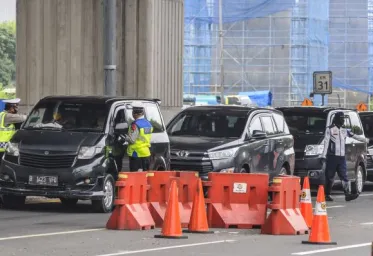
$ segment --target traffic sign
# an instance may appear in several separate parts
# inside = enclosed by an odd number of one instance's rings
[[[332,93],[332,72],[330,71],[315,71],[313,74],[313,93],[316,94],[321,94],[323,95]]]
[[[310,99],[306,98],[301,104],[301,106],[313,106],[313,103]]]
[[[368,109],[367,105],[363,102],[361,102],[356,106],[358,107],[356,107],[359,112],[363,112],[368,110]]]

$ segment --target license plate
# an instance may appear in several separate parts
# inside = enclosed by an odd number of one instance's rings
[[[58,177],[56,176],[42,176],[30,175],[29,178],[29,184],[32,185],[37,185],[54,186],[58,186]]]

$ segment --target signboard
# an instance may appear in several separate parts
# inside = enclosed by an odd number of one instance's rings
[[[323,94],[321,95],[327,94],[331,94],[332,92],[332,72],[330,71],[315,71],[313,74],[313,93],[316,94]]]
[[[356,106],[358,107],[356,107],[359,112],[363,112],[368,110],[368,109],[367,105],[363,102],[361,102]]]
[[[301,106],[313,106],[313,103],[310,99],[306,98],[301,104]]]
[[[246,193],[247,191],[247,184],[245,183],[234,183],[233,186],[233,193]]]

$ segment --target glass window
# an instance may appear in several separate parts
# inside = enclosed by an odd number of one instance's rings
[[[93,131],[103,131],[105,126],[108,110],[105,103],[87,102],[79,100],[49,100],[38,103],[30,114],[24,125],[23,129],[57,129]]]
[[[312,112],[288,111],[284,111],[284,117],[289,129],[291,134],[305,133],[309,134],[313,133],[324,134],[326,128],[327,118],[327,114],[323,112]]]
[[[276,124],[278,133],[284,133],[288,134],[289,132],[288,126],[287,125],[283,116],[277,113],[273,113],[274,120]]]
[[[118,109],[116,113],[116,115],[114,121],[115,124],[121,123],[125,123],[126,121],[125,109],[123,108],[119,109]]]
[[[364,130],[365,136],[369,138],[373,138],[373,115],[361,115],[360,117],[363,124],[363,128]]]
[[[363,127],[361,125],[360,119],[357,113],[355,112],[349,112],[349,114],[348,114],[350,118],[351,124],[351,128],[352,132],[356,134],[357,135],[363,135]]]
[[[271,117],[269,116],[262,116],[261,118],[262,124],[267,135],[272,135],[276,133],[276,129],[275,128]]]
[[[147,120],[152,124],[153,128],[153,133],[159,133],[164,131],[164,129],[161,116],[158,108],[156,104],[154,103],[146,103],[145,106],[145,111]]]
[[[259,117],[254,117],[254,118],[251,122],[249,128],[250,135],[252,135],[255,130],[262,131],[263,131],[262,125],[260,120]]]
[[[241,137],[242,134],[246,125],[247,118],[246,115],[247,112],[239,112],[205,111],[184,111],[177,116],[168,126],[167,131],[170,136],[195,136],[216,137],[237,138]]]

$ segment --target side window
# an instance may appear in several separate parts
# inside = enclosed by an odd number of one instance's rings
[[[289,132],[288,126],[287,125],[283,116],[277,113],[273,113],[274,120],[276,124],[278,132],[276,133],[284,133],[288,134]]]
[[[126,121],[125,109],[121,107],[120,108],[116,110],[116,112],[114,120],[114,125],[118,124],[119,123],[125,123]]]
[[[265,131],[267,135],[272,135],[276,133],[277,131],[274,126],[272,119],[270,116],[263,116],[261,117],[263,128],[264,126]]]
[[[251,122],[249,126],[249,130],[250,134],[253,134],[253,131],[257,130],[262,131],[263,131],[262,125],[260,121],[260,118],[258,117],[254,117],[254,118]]]
[[[164,129],[161,116],[158,108],[156,104],[152,103],[146,103],[145,106],[146,117],[148,121],[152,124],[154,133],[159,133],[164,131]]]
[[[363,127],[361,125],[360,119],[357,113],[355,112],[349,112],[349,114],[348,114],[350,118],[351,124],[351,128],[352,132],[356,134],[357,135],[363,135]]]

